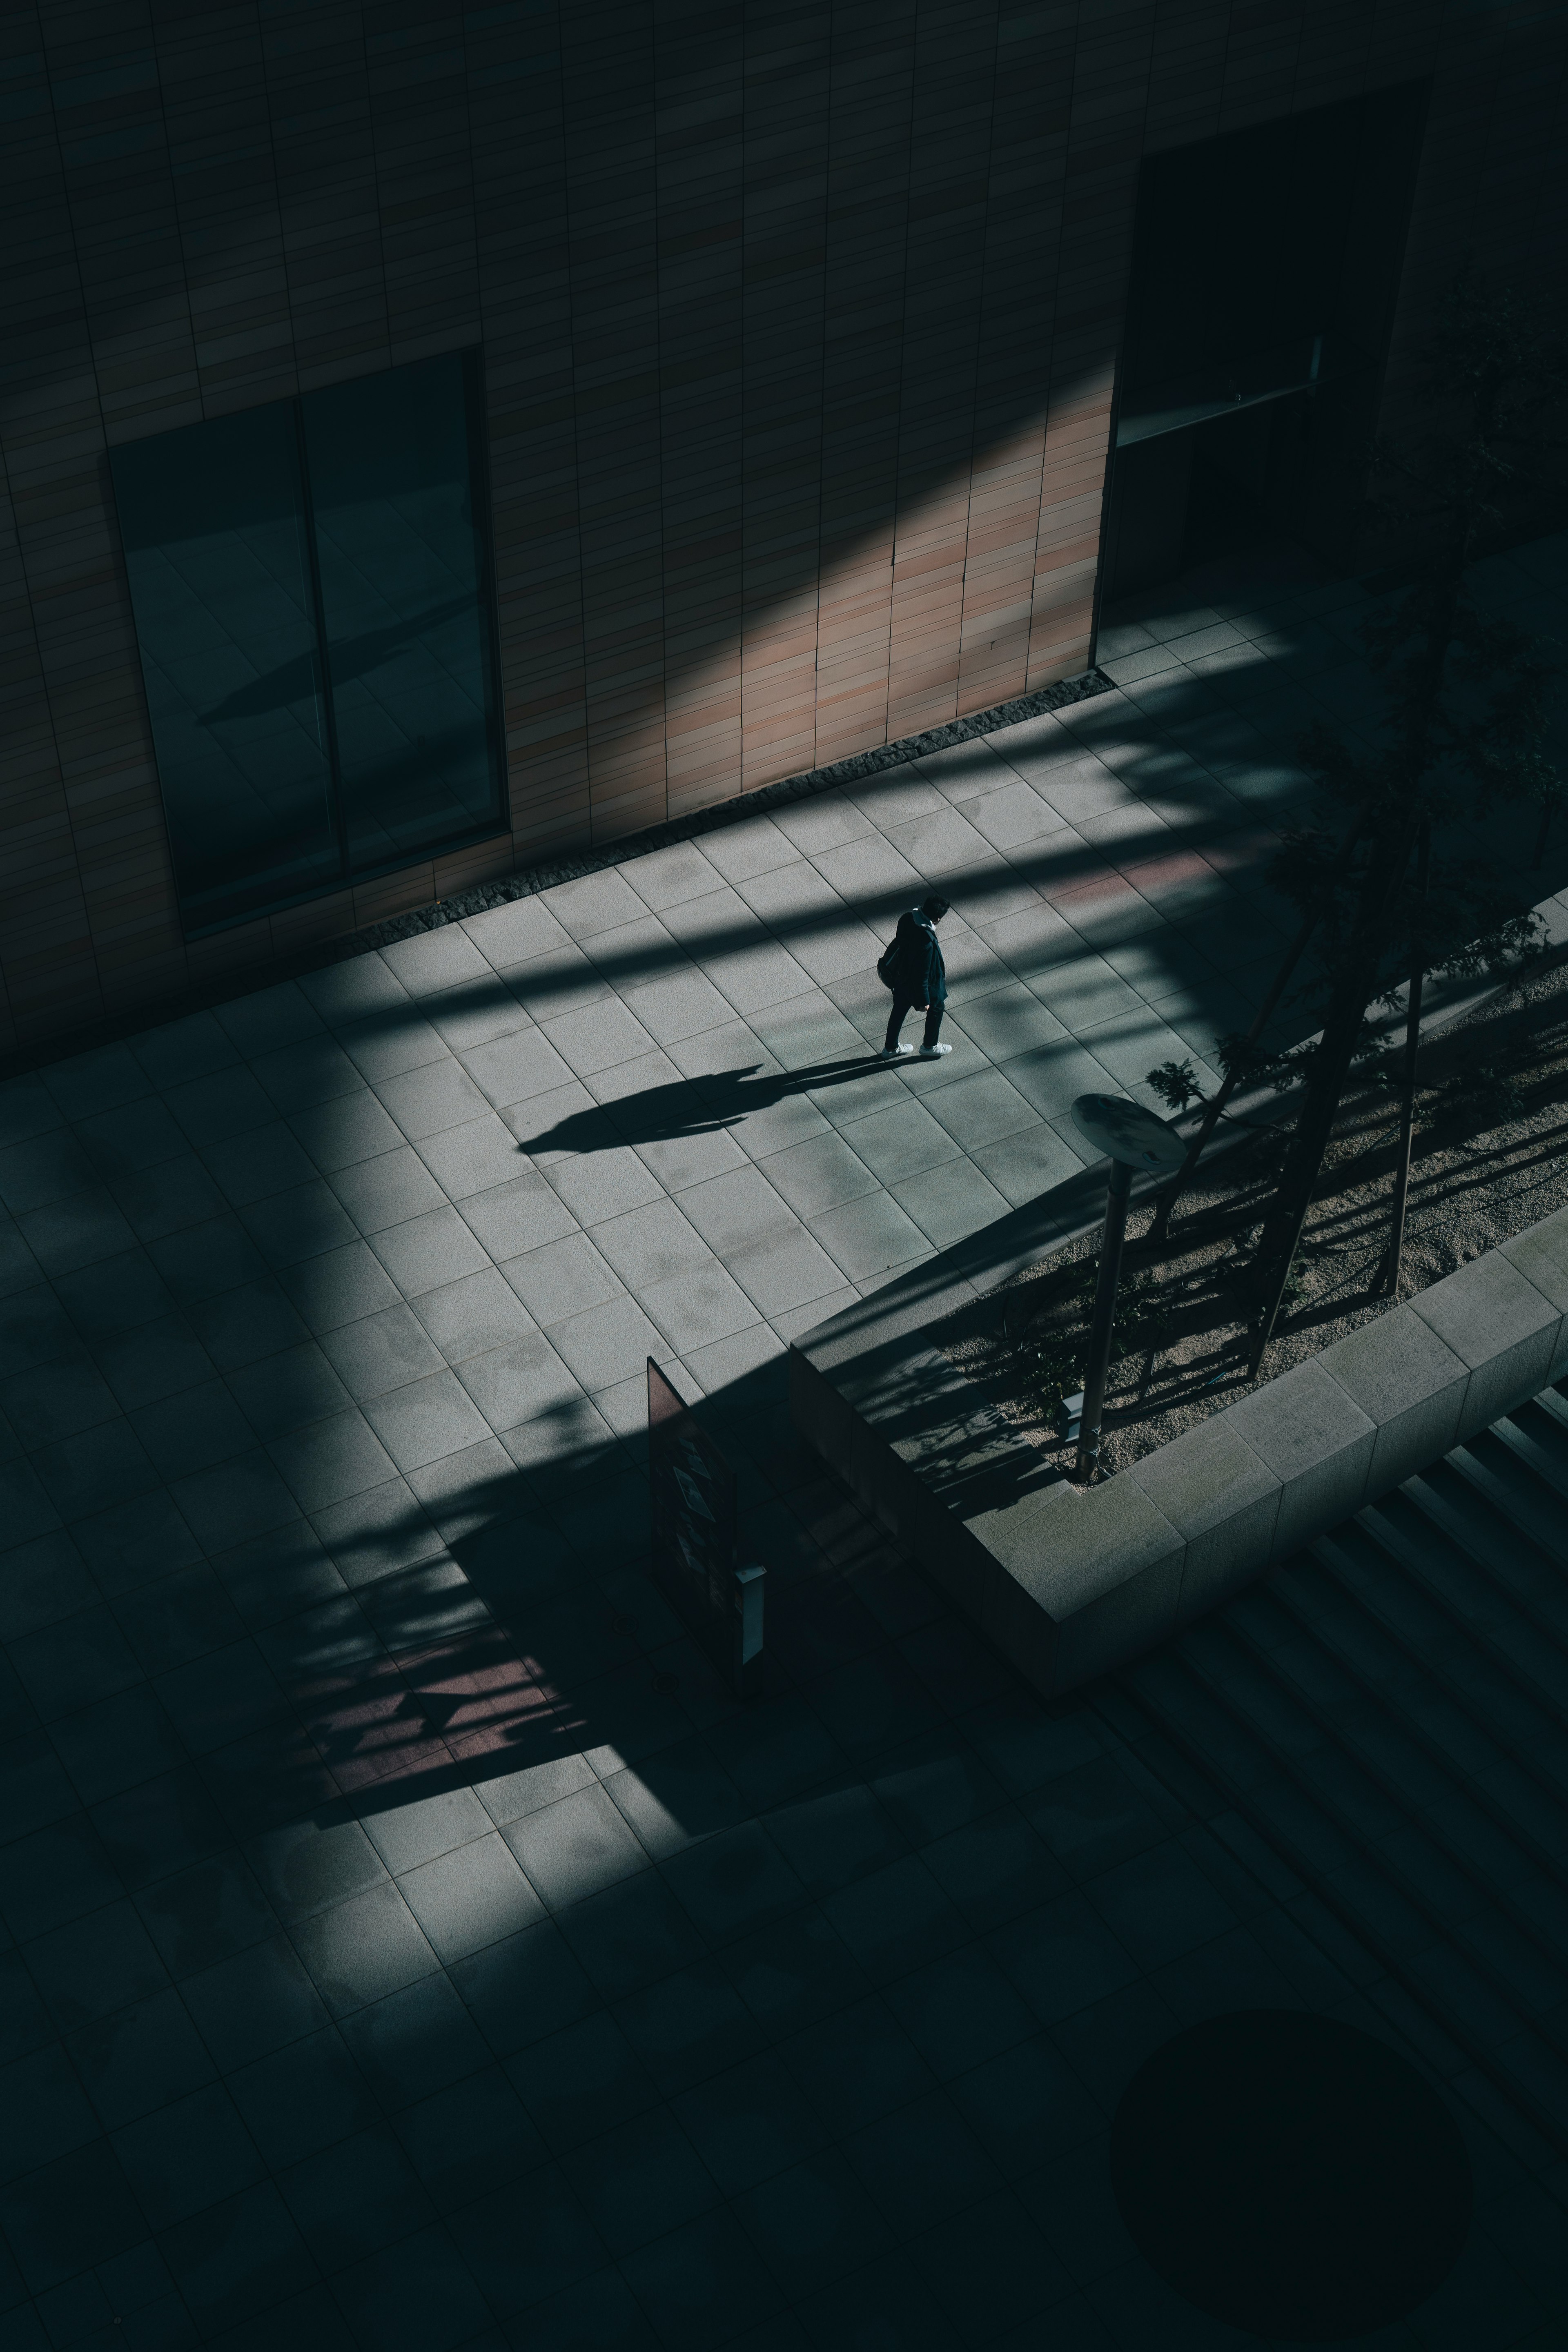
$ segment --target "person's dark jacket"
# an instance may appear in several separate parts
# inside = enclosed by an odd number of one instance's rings
[[[933,925],[918,908],[907,910],[900,919],[895,938],[891,973],[894,992],[919,1006],[946,1003],[945,964]]]

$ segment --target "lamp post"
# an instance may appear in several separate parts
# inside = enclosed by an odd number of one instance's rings
[[[1131,1186],[1135,1170],[1171,1171],[1182,1164],[1186,1148],[1172,1129],[1151,1112],[1124,1098],[1088,1093],[1073,1101],[1072,1118],[1081,1133],[1110,1160],[1105,1222],[1080,1411],[1075,1478],[1081,1485],[1090,1484],[1098,1465],[1103,1401]]]

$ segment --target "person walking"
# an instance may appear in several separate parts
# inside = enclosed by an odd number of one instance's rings
[[[949,910],[949,903],[934,893],[900,916],[894,939],[878,964],[879,974],[892,992],[893,999],[884,1045],[879,1058],[891,1059],[917,1049],[899,1042],[901,1026],[911,1007],[925,1010],[923,1042],[918,1052],[923,1059],[951,1053],[951,1045],[938,1041],[946,997],[944,961],[936,935],[936,925]]]

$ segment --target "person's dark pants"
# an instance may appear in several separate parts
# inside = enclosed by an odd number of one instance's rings
[[[915,1000],[895,993],[883,1050],[889,1052],[897,1045],[903,1023]],[[922,1050],[929,1050],[937,1043],[942,1021],[943,1004],[940,1002],[933,1002],[926,1008]]]

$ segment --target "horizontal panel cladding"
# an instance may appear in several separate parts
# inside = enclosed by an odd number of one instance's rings
[[[6,756],[0,835],[0,1050],[37,1048],[83,1024],[254,974],[357,925],[542,858],[692,811],[1071,674],[1089,661],[1113,378],[1142,154],[1435,71],[1435,91],[1390,379],[1396,396],[1455,240],[1508,247],[1544,282],[1560,261],[1564,226],[1549,167],[1563,106],[1561,18],[1523,8],[1444,10],[1413,0],[1072,0],[1035,11],[984,0],[943,12],[910,0],[806,0],[784,15],[599,0],[556,7],[326,0],[241,10],[33,1],[6,20],[19,105],[0,159],[7,260],[4,385]],[[492,835],[187,945],[182,940],[107,455],[110,448],[477,344],[482,351],[501,714],[510,809]]]

